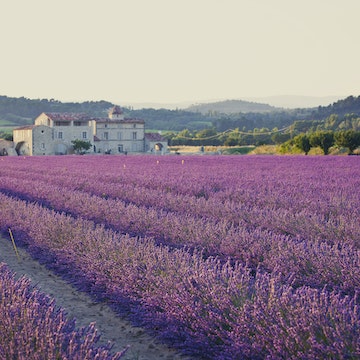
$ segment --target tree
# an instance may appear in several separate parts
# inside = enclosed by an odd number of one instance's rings
[[[352,154],[355,149],[360,146],[360,132],[357,132],[353,130],[346,130],[342,131],[336,132],[334,136],[336,145],[340,147],[344,147],[349,149],[349,154]]]
[[[281,133],[277,132],[272,135],[271,136],[271,140],[276,144],[281,144],[289,140],[290,138],[290,133]]]
[[[329,130],[336,130],[341,121],[339,118],[340,117],[336,114],[331,114],[327,119],[326,117],[325,122],[324,127]]]
[[[193,143],[193,135],[190,131],[189,129],[183,129],[183,130],[179,132],[176,136],[172,138],[172,145],[192,145]]]
[[[222,143],[226,146],[234,146],[239,145],[241,137],[240,133],[238,128],[236,128],[236,129],[232,131],[228,134],[227,133],[226,140]]]
[[[331,131],[317,131],[311,134],[310,135],[310,145],[314,147],[319,147],[323,150],[324,154],[324,155],[328,155],[330,147],[334,145],[334,133]]]
[[[3,139],[9,141],[13,141],[13,134],[11,133],[5,133],[3,137]]]
[[[199,145],[220,145],[220,143],[217,137],[218,137],[218,134],[215,128],[208,128],[210,129],[205,129],[201,130],[196,133],[195,138],[199,140],[196,143]]]
[[[306,134],[300,134],[296,136],[295,136],[293,140],[296,147],[297,147],[304,152],[305,152],[305,155],[307,155],[311,148],[311,146],[309,138]]]
[[[79,154],[83,153],[91,148],[91,143],[87,141],[77,139],[72,141],[74,151]]]

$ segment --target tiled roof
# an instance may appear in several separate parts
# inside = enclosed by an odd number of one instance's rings
[[[144,120],[138,119],[127,119],[129,118],[120,119],[100,118],[96,118],[92,117],[87,114],[83,113],[45,113],[48,117],[54,121],[68,122],[75,121],[84,121],[95,120],[96,122],[103,123],[134,123],[145,124]]]
[[[18,127],[13,129],[14,131],[19,130],[29,130],[33,129],[37,126],[39,125],[28,125],[26,126]]]
[[[2,139],[0,139],[0,149],[4,148],[13,147],[13,142],[11,141],[6,140]]]
[[[90,116],[84,113],[45,113],[48,117],[54,121],[62,121],[67,122],[74,121],[79,121],[83,120],[87,121],[92,119]]]
[[[118,119],[100,118],[93,119],[98,123],[133,123],[144,124],[145,122],[144,120],[140,119],[134,119],[130,118]]]
[[[150,141],[166,141],[166,139],[158,133],[145,133],[145,138]]]

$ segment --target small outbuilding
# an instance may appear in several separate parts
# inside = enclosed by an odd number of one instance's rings
[[[156,154],[164,154],[168,152],[168,144],[167,139],[164,138],[161,134],[157,133],[146,133],[145,136],[145,151],[148,152]]]

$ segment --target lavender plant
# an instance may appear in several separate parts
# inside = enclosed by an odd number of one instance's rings
[[[181,162],[175,157],[138,157],[117,157],[81,157],[7,159],[0,171],[0,204],[0,228],[11,228],[31,253],[86,291],[101,299],[105,299],[118,309],[127,308],[142,325],[155,327],[159,336],[191,354],[210,359],[259,358],[357,358],[359,354],[359,311],[357,306],[359,283],[359,191],[359,162],[352,157],[323,158],[285,157],[190,157]],[[50,161],[52,165],[49,171],[44,170]]]
[[[113,360],[120,359],[126,351],[111,354],[110,347],[95,347],[99,337],[94,323],[80,329],[75,329],[75,320],[68,320],[63,310],[56,307],[54,300],[46,296],[33,287],[28,279],[24,277],[16,280],[4,263],[0,263],[0,359],[32,359],[36,360],[55,359],[86,359]]]

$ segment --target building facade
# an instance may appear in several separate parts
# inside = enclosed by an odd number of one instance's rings
[[[73,153],[73,140],[81,140],[91,143],[91,148],[88,153],[113,154],[142,153],[146,151],[153,152],[155,148],[162,150],[161,153],[167,152],[167,141],[160,136],[155,143],[152,136],[145,134],[145,120],[125,118],[122,110],[119,106],[115,106],[109,111],[108,118],[93,118],[81,113],[43,113],[35,119],[34,125],[21,127],[17,128],[13,130],[13,138],[16,150],[19,155],[61,155]]]

